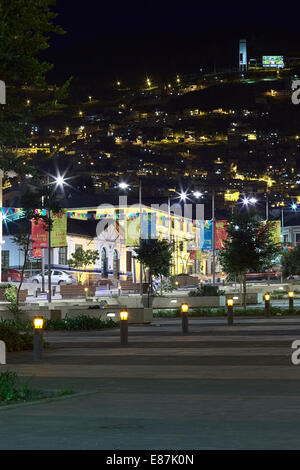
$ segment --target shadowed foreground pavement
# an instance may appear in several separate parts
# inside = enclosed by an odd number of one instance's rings
[[[152,326],[129,326],[130,344],[126,347],[119,347],[119,330],[83,332],[55,332],[44,334],[50,346],[39,363],[33,363],[31,352],[8,354],[6,366],[0,366],[0,373],[8,368],[27,378],[31,377],[32,386],[44,389],[59,389],[65,387],[82,393],[51,401],[0,408],[0,449],[251,449],[300,449],[300,366],[291,365],[291,342],[300,338],[300,317],[262,319],[237,319],[234,326],[228,327],[223,319],[190,319],[190,335],[182,337],[180,319],[156,319]]]

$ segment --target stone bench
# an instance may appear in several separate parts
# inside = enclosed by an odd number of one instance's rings
[[[135,287],[134,283],[130,280],[126,281],[120,281],[121,290],[123,291],[134,292],[135,288]],[[147,283],[143,283],[143,293],[147,293],[149,284]],[[137,283],[136,286],[136,292],[139,293],[140,291],[140,283]]]
[[[21,302],[25,302],[28,295],[28,290],[26,289],[22,290],[21,288],[19,296],[19,301]],[[5,294],[5,292],[6,288],[1,288],[0,286],[0,301],[6,301]]]
[[[178,287],[198,287],[199,285],[199,281],[198,277],[188,276],[176,276],[175,282],[178,283]]]
[[[87,296],[92,297],[96,296],[95,295],[96,288],[95,286],[91,286],[77,285],[61,285],[60,289],[60,293],[63,299],[64,298],[83,298]],[[86,293],[85,288],[89,289]]]

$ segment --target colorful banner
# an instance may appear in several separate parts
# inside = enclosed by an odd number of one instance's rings
[[[215,238],[214,236],[215,244],[215,250],[219,250],[224,248],[224,242],[227,238],[227,228],[228,222],[225,220],[221,221],[215,221]]]
[[[281,221],[272,221],[271,224],[271,231],[270,229],[272,241],[277,244],[281,244]]]
[[[43,250],[39,248],[37,248],[32,250],[32,256],[34,259],[38,259],[42,258],[43,254]]]
[[[191,260],[195,260],[196,258],[196,250],[191,250],[189,251],[190,259]]]
[[[67,246],[67,216],[66,211],[62,210],[58,213],[53,215],[52,218],[53,221],[51,233],[51,247],[63,247]]]
[[[199,221],[200,223],[200,249],[203,250],[212,250],[213,241],[212,236],[213,238],[213,225],[212,220],[202,220],[204,221]]]
[[[31,232],[32,248],[35,249],[47,248],[48,246],[48,233],[46,229],[46,225],[43,219],[38,219],[37,221],[33,219],[32,218],[31,228]]]
[[[133,220],[125,222],[126,226],[125,227],[125,233],[126,237],[125,238],[125,242],[127,247],[135,247],[139,246],[140,232],[140,220],[138,219],[133,219]]]
[[[157,238],[156,222],[157,218],[156,219],[156,215],[153,211],[153,213],[142,213],[141,222],[141,238],[144,239],[153,239]]]
[[[202,260],[203,255],[202,250],[196,250],[196,260]]]

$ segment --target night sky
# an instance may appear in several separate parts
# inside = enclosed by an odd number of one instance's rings
[[[226,2],[220,7],[214,2],[211,7],[200,2],[191,1],[179,3],[162,1],[143,1],[138,4],[116,0],[111,2],[88,0],[81,2],[68,2],[64,0],[58,0],[55,9],[58,14],[56,21],[67,31],[66,35],[51,40],[51,47],[45,56],[56,65],[52,77],[65,78],[71,74],[79,78],[116,79],[124,79],[151,74],[155,79],[155,74],[170,75],[187,72],[196,72],[203,66],[209,71],[216,63],[217,67],[236,66],[238,57],[237,42],[239,38],[246,37],[248,41],[249,55],[276,54],[300,55],[298,17],[297,12],[260,6],[247,2],[241,7],[233,7]]]

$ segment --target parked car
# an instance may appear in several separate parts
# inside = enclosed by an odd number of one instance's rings
[[[20,282],[21,280],[21,273],[18,271],[14,269],[7,269],[2,271],[2,281],[7,282],[10,280],[16,282]]]
[[[75,280],[73,276],[69,273],[64,271],[58,270],[52,270],[51,273],[51,283],[54,284],[60,284],[64,283],[67,284],[71,284],[75,282]],[[37,275],[33,276],[28,280],[31,282],[35,282],[33,283],[41,284],[42,282],[42,273],[38,273]],[[48,281],[48,270],[46,270],[44,276],[45,283],[49,282]]]
[[[291,275],[287,277],[287,280],[291,281],[290,280],[298,281],[300,280],[300,276],[298,275]]]

